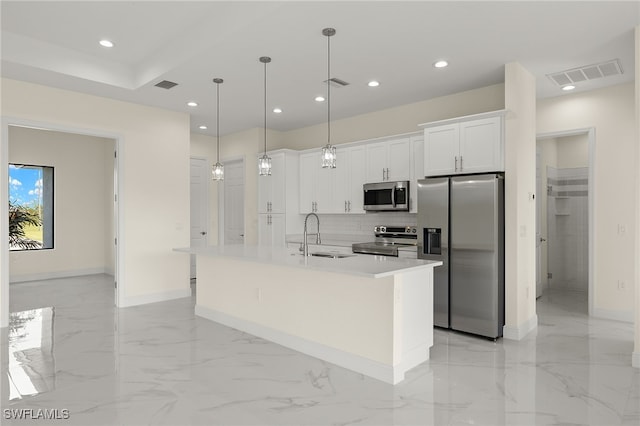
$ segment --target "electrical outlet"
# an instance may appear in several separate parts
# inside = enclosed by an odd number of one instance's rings
[[[618,280],[618,290],[625,290],[626,286],[626,285],[625,281],[621,280]]]
[[[626,225],[622,224],[618,224],[618,234],[622,236],[623,235],[625,235],[626,231]]]

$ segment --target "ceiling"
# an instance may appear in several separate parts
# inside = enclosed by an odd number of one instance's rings
[[[215,134],[216,88],[212,78],[224,78],[220,88],[220,135],[264,126],[264,68],[258,57],[269,56],[273,59],[268,66],[268,128],[284,131],[326,122],[327,105],[314,101],[315,96],[326,93],[327,63],[327,40],[321,29],[332,26],[338,32],[331,39],[331,76],[347,81],[351,85],[331,90],[331,116],[333,120],[504,82],[504,63],[519,62],[537,78],[537,98],[565,95],[548,74],[618,58],[623,74],[581,82],[574,92],[629,82],[634,80],[634,27],[640,24],[640,1],[584,1],[554,2],[416,1],[292,1],[284,2],[262,1],[83,1],[1,1],[2,47],[2,76],[190,114],[192,133]],[[165,79],[179,84],[168,90],[153,86]],[[441,57],[451,63],[447,68],[435,69],[432,64]],[[104,37],[116,43],[110,50],[97,44]],[[366,84],[373,78],[381,84],[373,89]],[[280,115],[271,112],[276,105],[284,110]],[[186,101],[197,101],[198,107],[187,107]],[[197,128],[207,124],[208,131]]]

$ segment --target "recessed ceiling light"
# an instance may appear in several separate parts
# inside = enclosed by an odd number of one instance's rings
[[[317,96],[315,99],[316,102],[321,102],[325,101],[325,98],[322,96]]]
[[[377,87],[381,84],[377,81],[373,80],[371,81],[369,81],[368,84],[369,87]]]
[[[187,101],[187,106],[192,107],[197,107],[198,105],[198,103],[193,101],[189,101],[188,103]]]
[[[105,39],[101,40],[100,39],[99,43],[101,46],[109,48],[114,47],[114,43],[109,40]]]
[[[273,112],[278,114],[281,113],[282,113],[282,109],[280,108],[275,108],[274,107]]]
[[[437,60],[433,65],[434,67],[439,68],[443,68],[448,66],[448,62],[445,60]]]
[[[207,130],[207,126],[203,125],[202,125],[198,127],[200,128],[199,129],[203,130]]]
[[[575,89],[576,87],[573,85],[566,85],[562,87],[562,90],[565,91],[570,91]]]

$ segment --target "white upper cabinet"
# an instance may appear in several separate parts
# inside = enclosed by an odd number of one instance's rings
[[[332,172],[335,169],[321,168],[321,150],[314,150],[300,154],[300,179],[299,212],[303,214],[312,213],[331,213],[331,207]]]
[[[411,144],[409,138],[402,138],[402,139],[366,144],[366,181],[370,183],[389,181],[410,180],[410,158]]]
[[[504,171],[503,110],[492,113],[488,113],[448,120],[436,123],[423,124],[424,128],[424,168],[425,176],[431,176],[470,173]]]
[[[365,154],[365,147],[361,145],[359,146],[348,147],[342,148],[338,147],[336,151],[337,159],[337,168],[332,170],[331,213],[364,213],[363,204],[363,185],[366,179],[365,170],[366,159]]]
[[[490,118],[460,123],[460,160],[459,169],[465,173],[471,173],[489,171],[499,171],[503,170],[502,159],[502,122],[501,117]]]

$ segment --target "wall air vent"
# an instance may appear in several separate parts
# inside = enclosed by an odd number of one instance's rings
[[[157,87],[159,87],[165,89],[170,89],[178,85],[177,83],[166,80],[164,80],[154,85]]]
[[[589,65],[546,75],[554,82],[561,87],[566,85],[579,83],[585,81],[623,74],[623,71],[618,59],[612,60],[597,64]]]
[[[330,78],[332,79],[322,81],[326,84],[328,82],[330,83],[331,87],[339,88],[344,87],[349,85],[350,83],[347,82],[338,78]]]

